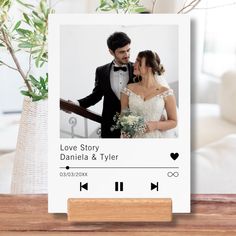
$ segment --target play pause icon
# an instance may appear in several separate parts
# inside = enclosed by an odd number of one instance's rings
[[[155,190],[158,191],[159,190],[158,183],[159,182],[155,183],[157,184],[151,183],[151,190],[157,189]]]
[[[123,191],[123,182],[115,182],[115,191]]]

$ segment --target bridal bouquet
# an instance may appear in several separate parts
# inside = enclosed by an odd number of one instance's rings
[[[117,113],[116,114],[113,118],[116,124],[112,126],[111,130],[119,129],[121,130],[121,134],[125,137],[130,138],[134,138],[138,135],[142,134],[145,132],[146,128],[145,122],[143,117],[136,114],[137,113],[132,112],[128,109],[123,111],[122,112],[121,114]]]

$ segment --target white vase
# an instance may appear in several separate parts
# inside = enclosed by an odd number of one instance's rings
[[[26,97],[23,104],[23,109],[21,117],[20,126],[18,135],[16,151],[14,164],[12,177],[11,192],[13,194],[32,194],[47,193],[47,159],[48,153],[47,134],[48,112],[48,101],[44,100],[35,102],[32,102],[30,98]]]

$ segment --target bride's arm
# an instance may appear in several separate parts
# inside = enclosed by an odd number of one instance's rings
[[[121,111],[120,113],[122,113],[122,111],[123,111],[128,108],[129,96],[126,94],[122,92],[121,91],[121,96],[120,100],[121,104]],[[128,138],[128,136],[124,133],[121,132],[121,134],[120,138]]]
[[[128,108],[129,99],[128,95],[122,92],[121,93],[121,99],[120,97],[121,105],[121,112],[126,109]]]
[[[159,130],[163,131],[171,129],[176,127],[177,125],[177,116],[176,101],[174,96],[166,96],[164,99],[165,103],[165,107],[167,114],[167,120],[161,121],[151,121],[147,123],[148,131],[153,131],[158,129]]]

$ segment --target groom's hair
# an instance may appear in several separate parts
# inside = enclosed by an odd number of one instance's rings
[[[116,32],[114,33],[108,37],[107,42],[107,44],[108,48],[114,52],[115,52],[116,49],[126,46],[126,45],[131,43],[131,39],[128,36],[128,35],[123,32]]]

